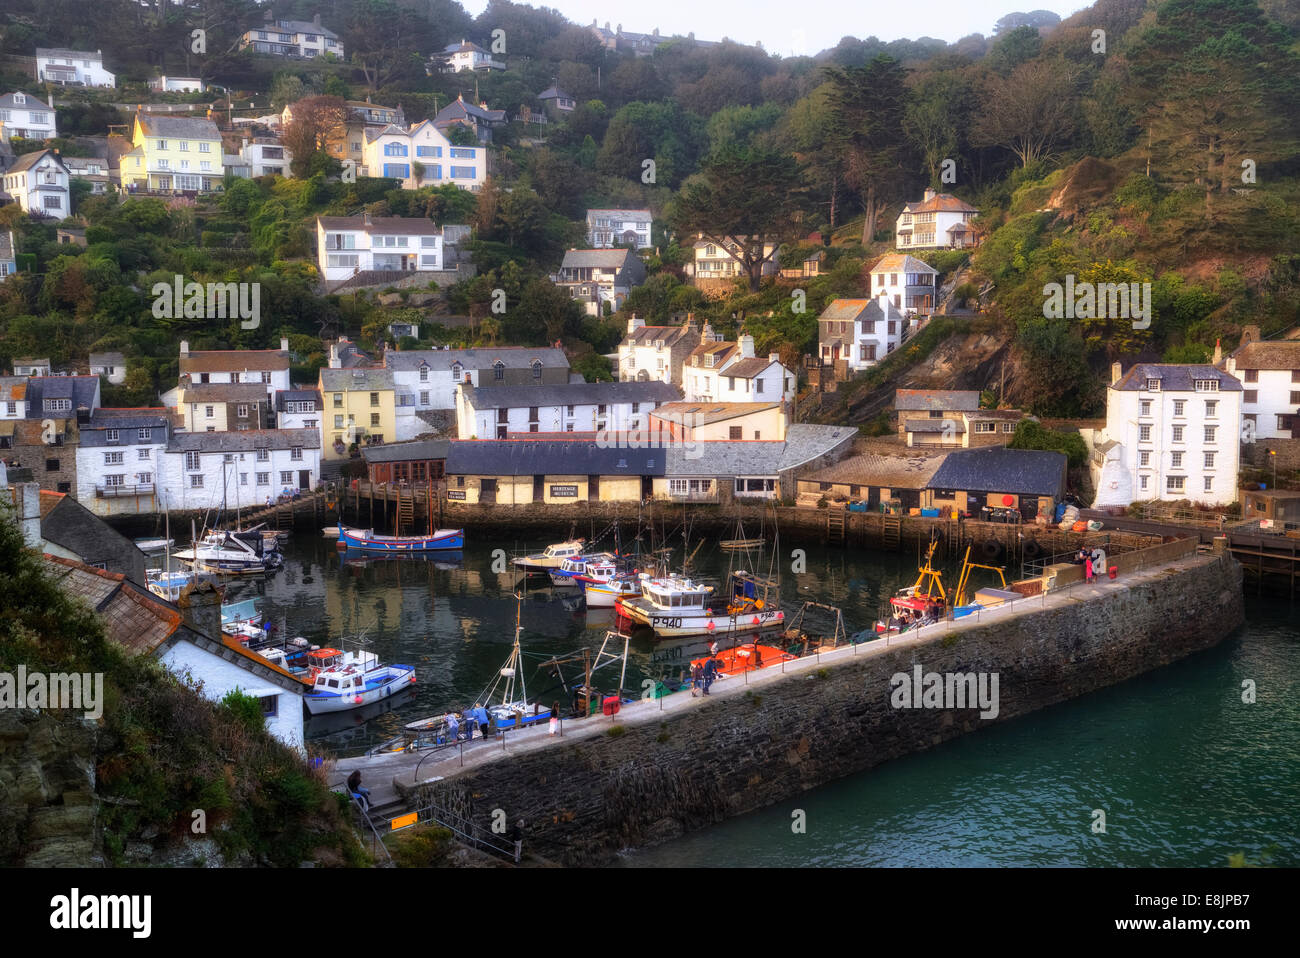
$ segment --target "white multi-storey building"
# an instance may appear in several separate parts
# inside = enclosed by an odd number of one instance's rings
[[[1240,443],[1242,384],[1231,374],[1208,365],[1137,364],[1122,376],[1118,362],[1112,366],[1112,381],[1108,389],[1106,428],[1102,440],[1094,445],[1107,456],[1097,483],[1097,506],[1126,506],[1131,501],[1158,500],[1190,500],[1215,506],[1236,501]]]
[[[1242,383],[1242,440],[1250,441],[1300,438],[1300,341],[1288,340],[1258,341],[1258,327],[1246,327],[1245,337],[1254,332],[1254,340],[1246,342],[1227,358],[1224,365],[1227,372],[1237,377]]]
[[[93,411],[84,422],[79,423],[79,444],[76,449],[76,497],[82,505],[100,516],[157,512],[161,454],[168,442],[170,430],[167,410],[160,408],[126,409],[100,408]]]
[[[907,335],[909,320],[886,298],[873,299],[837,299],[830,303],[819,317],[819,356],[824,364],[830,365],[843,360],[851,372],[870,368],[899,346]]]
[[[88,52],[57,48],[36,48],[36,75],[39,81],[66,85],[81,85],[91,87],[116,87],[115,74],[104,69],[102,51]]]
[[[308,429],[234,431],[232,432],[175,433],[163,452],[158,472],[163,482],[159,495],[162,507],[173,510],[196,510],[248,508],[265,504],[267,499],[278,497],[284,489],[307,491],[315,487],[320,475],[320,431]]]
[[[643,249],[651,247],[652,215],[648,209],[588,209],[587,214],[587,234],[590,247],[600,249],[613,247],[617,245]]]
[[[284,389],[276,392],[274,398],[276,425],[279,429],[309,429],[319,431],[323,408],[321,397],[318,389]]]
[[[13,376],[0,376],[0,420],[16,421],[26,418],[26,396],[27,380],[25,376],[17,375]],[[6,439],[4,433],[0,432],[0,440]]]
[[[703,333],[697,325],[692,314],[688,314],[686,322],[680,326],[648,326],[634,314],[628,321],[627,334],[618,347],[617,376],[622,381],[657,381],[681,385],[684,366],[690,355],[704,340],[714,341],[711,329],[706,325]]]
[[[460,385],[457,394],[457,426],[460,439],[504,439],[511,433],[551,433],[641,430],[649,426],[649,413],[660,405],[681,399],[679,389],[661,382],[600,382],[545,386],[507,386],[477,389],[471,385]]]
[[[879,259],[870,270],[872,298],[883,298],[908,317],[918,314],[930,314],[935,308],[937,271],[921,260],[906,254],[887,254]]]
[[[255,136],[241,146],[239,156],[249,167],[251,176],[278,175],[286,178],[291,175],[290,165],[292,161],[292,155],[279,138],[271,136]]]
[[[468,70],[505,70],[507,65],[494,59],[489,51],[463,38],[459,44],[451,44],[445,47],[441,55],[445,63],[444,72],[458,72]]]
[[[247,31],[239,39],[239,50],[251,48],[253,52],[295,58],[312,58],[332,54],[341,60],[345,59],[343,45],[337,34],[321,25],[320,16],[316,15],[311,22],[291,20],[278,20]]]
[[[434,271],[443,269],[442,229],[426,218],[372,217],[366,213],[355,217],[317,217],[318,264],[325,282],[339,282],[368,271]]]
[[[694,260],[686,264],[685,272],[696,280],[719,280],[732,279],[747,275],[741,261],[732,253],[741,254],[742,241],[735,237],[726,237],[723,245],[701,237],[694,245]],[[764,244],[762,252],[763,260],[759,271],[762,276],[775,275],[779,269],[777,258],[777,244],[769,241]]]
[[[755,357],[753,336],[741,335],[736,343],[706,341],[693,351],[683,371],[683,388],[688,402],[751,403],[782,402],[794,399],[796,391],[796,378],[794,373],[783,366],[774,352],[765,358]]]
[[[926,189],[922,201],[905,205],[896,222],[897,250],[928,248],[968,248],[976,245],[976,234],[970,223],[978,215],[979,210],[950,194],[936,194],[934,190]]]
[[[268,393],[289,388],[290,355],[287,338],[281,337],[280,350],[231,350],[191,351],[187,340],[181,340],[179,354],[179,371],[182,376],[188,376],[191,384],[246,383],[261,383],[266,385]]]
[[[14,92],[0,97],[0,137],[7,139],[16,137],[31,140],[46,140],[57,136],[57,125],[52,93],[48,97],[48,102],[24,92]]]
[[[548,348],[507,347],[501,348],[385,351],[383,366],[392,373],[396,392],[397,437],[398,441],[413,438],[427,427],[415,416],[416,412],[456,409],[456,387],[464,384],[494,388],[501,386],[551,386],[567,384],[570,380],[570,366],[562,349]]]
[[[32,216],[63,220],[71,214],[70,173],[55,150],[43,150],[21,156],[3,176],[4,188],[22,210]]]

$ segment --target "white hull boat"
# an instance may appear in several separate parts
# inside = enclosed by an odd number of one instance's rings
[[[382,666],[371,652],[346,653],[333,649],[322,649],[311,652],[309,657],[312,662],[313,689],[302,698],[309,714],[315,715],[350,710],[379,702],[414,684],[416,679],[414,666],[400,664]]]

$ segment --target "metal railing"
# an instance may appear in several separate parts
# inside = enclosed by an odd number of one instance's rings
[[[155,491],[155,485],[151,484],[123,485],[96,485],[96,498],[112,498],[142,495],[153,495]]]

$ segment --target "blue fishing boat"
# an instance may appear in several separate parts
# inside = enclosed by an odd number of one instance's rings
[[[431,535],[409,536],[386,536],[373,534],[373,530],[362,530],[345,527],[339,524],[339,541],[351,549],[357,549],[369,552],[388,552],[397,553],[426,552],[464,549],[464,529],[438,530]]]

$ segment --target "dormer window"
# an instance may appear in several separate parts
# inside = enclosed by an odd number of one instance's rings
[[[1158,378],[1148,378],[1146,381],[1146,389],[1149,391],[1160,391],[1160,386],[1161,380]]]
[[[532,362],[532,372],[533,378],[538,379],[542,378],[542,371],[543,367],[541,362],[538,359]]]
[[[1219,383],[1217,379],[1199,379],[1194,382],[1195,391],[1202,392],[1213,392],[1218,391]]]
[[[705,360],[705,365],[710,368],[714,366],[714,354],[711,353],[706,355]]]
[[[504,369],[505,371],[504,363],[499,360],[493,364],[494,379],[499,381],[504,379]]]
[[[428,382],[428,366],[422,363],[419,369],[419,380],[422,382]]]
[[[452,367],[452,375],[454,380],[459,381],[462,373],[462,366],[458,363],[454,363]]]

